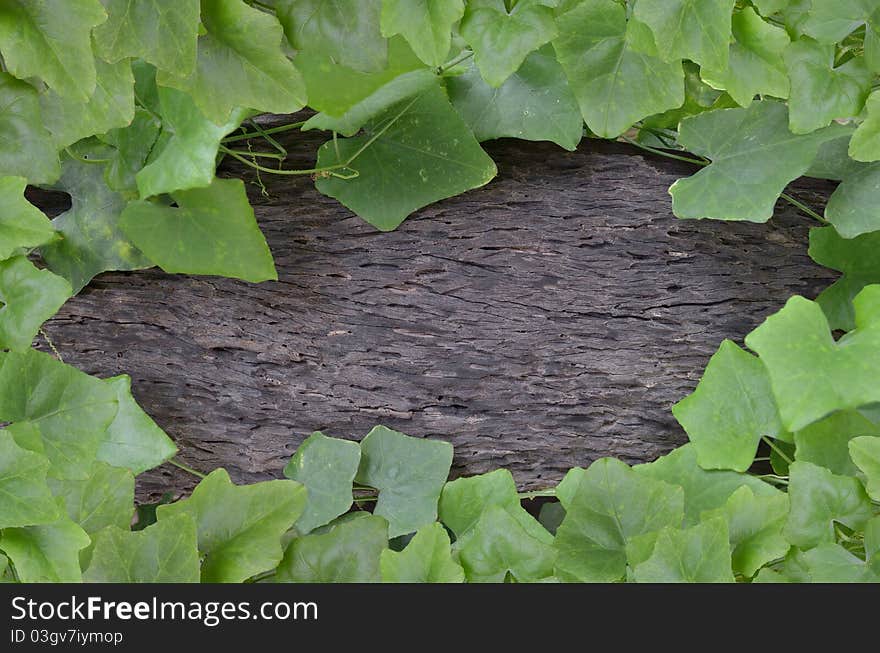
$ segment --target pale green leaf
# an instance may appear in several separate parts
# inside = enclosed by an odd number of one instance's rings
[[[178,207],[171,207],[144,200],[129,203],[121,215],[119,223],[122,230],[140,250],[166,272],[226,276],[253,282],[258,282],[277,278],[271,252],[256,222],[253,209],[249,203],[243,182],[238,179],[215,179],[209,187],[177,191],[171,195]]]
[[[853,476],[857,475],[857,469],[850,457],[849,444],[852,439],[861,436],[880,435],[880,426],[874,424],[859,412],[854,410],[844,410],[835,413],[798,431],[794,436],[796,447],[795,459],[824,467],[838,475]]]
[[[461,566],[452,558],[450,540],[448,534],[441,524],[435,522],[419,529],[404,549],[399,552],[386,549],[381,552],[380,561],[381,578],[383,582],[404,583],[459,583],[464,581],[464,572]]]
[[[627,24],[624,7],[612,0],[597,0],[591,2],[569,3],[557,19],[560,33],[553,44],[588,127],[599,137],[617,137],[637,121],[647,116],[680,106],[684,100],[684,79],[681,61],[665,62],[658,58],[635,50],[627,39]]]
[[[383,0],[380,21],[382,34],[387,38],[399,34],[405,38],[419,58],[428,65],[438,67],[446,61],[452,42],[451,28],[464,14],[464,2],[460,0]]]
[[[880,437],[863,436],[853,439],[849,444],[850,455],[856,466],[860,469],[867,479],[866,489],[870,497],[876,501],[880,501]]]
[[[880,92],[875,91],[867,98],[865,106],[867,116],[855,131],[849,143],[848,155],[857,161],[870,162],[880,160]]]
[[[0,528],[9,528],[50,523],[58,519],[59,511],[46,482],[46,475],[49,465],[45,457],[23,448],[17,444],[9,429],[0,430],[0,509]]]
[[[47,270],[39,270],[25,256],[17,256],[0,262],[0,349],[9,349],[19,351],[28,349],[43,323],[55,314],[64,303],[72,294],[70,283]]]
[[[129,470],[118,468],[96,461],[87,479],[78,480],[67,480],[49,479],[49,485],[55,495],[63,500],[68,516],[90,535],[109,526],[125,529],[129,527],[134,511],[134,477]]]
[[[634,579],[638,582],[657,583],[711,583],[734,582],[732,570],[727,523],[725,519],[717,517],[705,521],[685,529],[667,527],[659,532],[651,557],[636,566],[633,571]]]
[[[826,543],[803,553],[804,563],[808,570],[812,582],[821,583],[880,583],[880,557],[876,556],[867,562],[863,560],[838,544]]]
[[[443,488],[439,503],[439,518],[459,539],[471,530],[478,521],[484,510],[492,506],[499,506],[510,511],[520,505],[515,482],[510,472],[505,469],[499,469],[477,476],[459,478],[446,484]]]
[[[844,238],[851,239],[860,235],[880,230],[880,217],[875,209],[880,198],[880,161],[852,169],[833,192],[825,208],[825,217]]]
[[[49,524],[4,529],[0,535],[0,547],[13,563],[20,581],[26,583],[76,583],[82,580],[79,558],[79,552],[90,544],[91,540],[85,531],[65,514],[58,520]]]
[[[24,191],[28,181],[23,176],[0,177],[0,204],[3,208],[0,212],[0,261],[9,258],[22,249],[29,249],[46,243],[57,237],[50,221],[43,213],[24,198]]]
[[[659,51],[666,61],[676,61],[680,59],[689,59],[709,69],[725,70],[728,63],[728,44],[731,39],[731,16],[735,0],[639,0],[635,4],[634,17],[651,28]]]
[[[281,561],[283,554],[281,539],[303,512],[307,493],[301,484],[288,480],[272,480],[238,487],[232,483],[227,472],[222,468],[214,471],[202,480],[188,499],[157,507],[158,524],[187,514],[196,522],[198,533],[198,548],[203,557],[201,572],[201,582],[216,582],[239,583],[259,573],[271,570]]]
[[[835,43],[842,40],[861,25],[867,22],[877,22],[880,17],[880,8],[874,0],[811,0],[810,11],[803,26],[804,32],[824,43]]]
[[[437,507],[441,491],[448,477],[454,448],[445,441],[414,438],[378,425],[361,441],[361,459],[356,479],[358,483],[377,489],[380,494],[373,514],[384,517],[388,522],[389,538],[413,532],[437,519]]]
[[[349,162],[348,167],[359,172],[355,178],[319,177],[316,187],[324,194],[335,198],[380,230],[393,230],[412,212],[431,203],[488,183],[496,174],[496,165],[481,148],[465,123],[451,106],[442,89],[435,87],[415,98],[394,106],[366,126],[364,135],[339,141],[325,143],[318,152],[318,167],[334,166]]]
[[[60,163],[53,137],[42,121],[38,92],[26,82],[16,79],[4,72],[0,72],[0,176],[16,176],[25,178],[32,184],[46,184],[54,182],[60,176]]]
[[[315,432],[301,444],[284,469],[284,476],[300,483],[307,489],[308,496],[303,514],[299,518],[296,523],[297,530],[302,533],[307,533],[347,512],[352,504],[353,481],[359,466],[361,455],[360,446],[355,442],[327,437],[322,432]]]

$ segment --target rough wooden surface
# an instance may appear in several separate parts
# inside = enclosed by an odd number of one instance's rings
[[[808,220],[782,205],[769,225],[676,220],[671,213],[667,186],[692,168],[617,144],[587,141],[573,154],[544,143],[500,142],[486,146],[499,165],[499,177],[485,188],[428,207],[393,233],[378,233],[333,200],[318,195],[309,178],[264,177],[269,198],[251,184],[256,213],[276,259],[280,281],[256,285],[216,278],[171,276],[158,271],[102,275],[45,327],[67,362],[102,376],[128,372],[141,405],[178,441],[181,459],[202,471],[223,465],[240,482],[277,476],[297,445],[314,429],[337,437],[360,438],[377,422],[416,436],[444,438],[456,445],[454,473],[481,473],[499,466],[510,468],[523,489],[545,486],[571,468],[611,454],[632,462],[652,459],[686,440],[668,409],[693,388],[709,356],[725,336],[737,341],[795,292],[812,298],[833,277],[806,257]],[[194,479],[167,465],[141,477],[140,499],[190,489]],[[315,138],[290,137],[294,165],[307,163]],[[798,187],[799,196],[819,205],[828,189],[816,182]]]

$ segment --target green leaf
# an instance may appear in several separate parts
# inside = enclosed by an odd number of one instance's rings
[[[556,18],[561,32],[553,44],[588,127],[599,137],[616,138],[637,121],[647,116],[681,106],[684,100],[683,69],[680,61],[666,63],[657,57],[637,51],[627,39],[627,22],[624,8],[613,0],[597,0],[593,2],[569,3],[565,11]]]
[[[284,476],[300,483],[307,489],[308,495],[304,511],[296,523],[297,530],[305,534],[347,512],[352,504],[353,481],[359,466],[361,454],[359,443],[327,437],[320,432],[315,432],[301,444],[294,455],[284,469]]]
[[[849,172],[831,195],[825,209],[825,217],[835,228],[840,235],[849,239],[875,231],[880,230],[880,220],[875,209],[880,193],[880,162],[862,166]]]
[[[851,124],[842,125],[842,129],[834,127],[841,134],[822,143],[808,170],[803,175],[822,179],[841,180],[854,171],[864,167],[863,164],[850,158],[847,151],[852,135],[855,130],[855,125]]]
[[[728,44],[731,39],[731,16],[735,0],[639,0],[635,5],[633,16],[650,27],[659,50],[666,61],[676,61],[680,59],[689,59],[709,69],[725,70],[728,63]]]
[[[449,535],[441,524],[435,522],[419,529],[403,551],[397,552],[387,549],[381,551],[380,562],[381,577],[383,582],[404,583],[459,583],[465,580],[463,568],[452,559]]]
[[[196,524],[188,514],[182,514],[156,523],[141,531],[131,532],[110,526],[93,535],[94,546],[91,563],[82,578],[87,582],[122,583],[199,583],[199,554],[197,546]]]
[[[769,496],[760,496],[755,494],[750,487],[743,485],[732,494],[723,506],[715,510],[705,512],[702,517],[705,521],[719,516],[726,520],[730,541],[733,572],[750,579],[763,566],[786,555],[790,546],[783,533],[789,509],[789,499],[787,494],[777,491]]]
[[[322,145],[318,153],[318,168],[346,164],[360,173],[354,178],[319,177],[316,186],[321,193],[335,198],[381,231],[395,229],[409,214],[426,205],[488,183],[497,173],[496,165],[481,148],[467,126],[451,106],[443,91],[437,86],[417,97],[394,106],[366,126],[364,135]]]
[[[684,119],[680,124],[679,143],[688,150],[711,159],[712,163],[691,177],[677,180],[670,189],[673,200],[673,211],[677,217],[694,219],[707,218],[764,222],[772,216],[775,203],[787,184],[803,174],[811,164],[821,143],[839,134],[835,127],[800,136],[788,131],[788,113],[785,105],[771,101],[761,101],[744,108],[715,110]]]
[[[28,181],[24,177],[10,176],[0,178],[0,203],[4,209],[0,213],[0,260],[10,258],[22,249],[29,249],[46,243],[57,237],[50,220],[38,209],[24,198],[24,191]]]
[[[453,24],[463,17],[464,9],[463,0],[383,0],[380,21],[382,36],[389,37],[400,34],[405,38],[419,58],[429,66],[438,67],[445,62],[450,50],[452,41],[451,31]]]
[[[880,426],[874,424],[856,410],[845,410],[833,414],[798,431],[794,437],[796,445],[795,459],[824,467],[838,475],[853,476],[857,475],[857,469],[850,457],[849,444],[852,439],[859,436],[880,435]]]
[[[91,540],[83,529],[65,515],[57,521],[49,524],[4,529],[0,538],[0,547],[14,564],[16,572],[21,582],[28,583],[72,583],[81,582],[82,578],[79,560],[79,552],[90,544]]]
[[[572,467],[565,475],[556,487],[555,492],[556,496],[565,510],[569,509],[577,493],[580,483],[586,473],[586,469],[579,467]]]
[[[208,275],[220,275],[255,282],[278,279],[270,250],[256,222],[253,209],[249,203],[243,182],[238,179],[215,179],[209,187],[178,191],[172,194],[177,208],[143,200],[129,203],[120,218],[120,228],[145,255],[167,272]]]
[[[867,479],[866,489],[870,497],[876,501],[880,501],[880,437],[863,436],[853,439],[849,444],[849,452],[856,466],[863,472]]]
[[[380,556],[388,544],[387,522],[379,516],[366,515],[361,517],[344,521],[332,526],[327,533],[302,536],[291,541],[274,577],[277,582],[306,583],[364,583],[380,581]]]
[[[682,488],[684,495],[684,525],[688,526],[699,522],[703,512],[723,507],[730,496],[745,486],[759,499],[776,497],[780,492],[770,485],[752,475],[721,470],[705,470],[698,462],[698,454],[694,444],[690,443],[680,447],[650,463],[637,465],[632,468],[638,474]]]
[[[810,11],[803,26],[804,32],[824,43],[834,43],[842,40],[861,25],[867,22],[877,22],[880,17],[880,7],[872,0],[811,0]]]
[[[117,62],[130,57],[143,59],[160,69],[186,76],[195,67],[200,9],[200,0],[176,0],[170,3],[159,0],[103,0],[108,14],[108,20],[96,28],[94,32],[96,50],[106,61]]]
[[[95,62],[97,81],[94,91],[86,101],[60,95],[52,91],[41,94],[40,100],[43,119],[46,126],[53,135],[57,147],[63,148],[92,135],[105,133],[111,129],[123,127],[131,123],[135,112],[134,83],[130,62],[126,60],[111,65],[97,58]]]
[[[789,542],[802,549],[809,549],[824,543],[831,543],[835,541],[834,522],[839,523],[853,529],[861,529],[872,515],[870,500],[860,482],[855,478],[836,475],[824,468],[807,462],[795,461],[790,468],[789,495],[791,506],[784,534]]]
[[[154,264],[136,248],[119,228],[119,219],[127,200],[107,187],[102,166],[67,157],[63,163],[61,179],[55,187],[68,193],[71,198],[71,208],[54,219],[53,224],[62,238],[41,248],[41,254],[51,270],[69,281],[76,294],[97,275],[109,270],[132,270],[149,268]],[[89,147],[89,153],[100,159],[112,151],[107,146]]]
[[[4,72],[0,72],[0,176],[16,176],[25,178],[32,184],[46,184],[54,182],[60,174],[60,164],[53,137],[43,124],[38,93],[31,85],[16,79]]]
[[[835,46],[821,44],[809,38],[802,38],[788,46],[784,58],[790,80],[789,111],[790,130],[796,134],[805,134],[828,125],[833,119],[853,117],[859,114],[870,91],[872,76],[865,63],[864,57],[855,57],[838,67],[834,67]]]
[[[777,409],[770,387],[770,379],[761,361],[741,349],[730,340],[724,340],[716,353],[712,356],[694,393],[672,406],[673,414],[685,430],[696,451],[699,464],[706,469],[731,469],[744,472],[752,465],[761,436],[777,437],[782,430]]]
[[[283,554],[281,539],[283,534],[290,529],[301,514],[305,505],[306,493],[302,485],[291,480],[273,480],[238,487],[232,483],[227,472],[222,468],[214,471],[202,480],[188,499],[157,508],[158,524],[189,514],[196,523],[198,531],[198,548],[204,558],[201,571],[201,582],[216,582],[239,583],[259,573],[272,569],[281,561]]]
[[[471,66],[465,74],[447,79],[447,86],[452,104],[480,141],[504,137],[513,137],[525,140],[554,142],[568,150],[574,150],[581,139],[583,128],[583,120],[576,100],[568,85],[566,77],[551,48],[547,46],[528,55],[519,69],[498,88],[491,88],[482,78],[475,66]]]
[[[566,516],[557,531],[556,546],[558,553],[556,572],[561,579],[591,582],[608,582],[623,579],[627,564],[626,546],[632,538],[671,525],[680,526],[684,516],[684,494],[682,489],[637,473],[624,463],[615,459],[605,458],[595,461],[582,475],[576,494],[566,508]]]
[[[499,583],[510,577],[517,582],[535,582],[553,575],[556,552],[548,542],[534,537],[521,525],[518,519],[502,506],[494,505],[485,509],[460,550],[459,559],[469,582],[486,582]]]
[[[459,28],[462,36],[473,49],[475,62],[485,81],[492,87],[498,87],[521,66],[527,55],[556,37],[557,31],[552,8],[540,0],[520,0],[509,9],[504,0],[470,0]]]
[[[136,175],[143,167],[160,133],[161,121],[149,111],[137,107],[132,124],[125,128],[111,130],[102,137],[103,141],[113,147],[115,151],[110,155],[110,159],[105,168],[105,179],[109,188],[118,192],[125,193],[126,197],[138,196]]]
[[[283,33],[277,18],[238,0],[215,0],[202,4],[201,21],[205,32],[198,38],[198,55],[195,69],[190,75],[160,69],[157,78],[158,84],[176,88],[189,94],[204,115],[218,125],[224,125],[242,106],[264,112],[291,113],[301,109],[306,102],[305,89],[301,76],[282,50]]]
[[[832,226],[810,229],[809,254],[819,264],[842,272],[844,276],[820,294],[816,300],[822,308],[832,330],[842,330],[849,331],[855,328],[855,310],[852,302],[856,295],[867,285],[880,282],[880,232],[869,232],[850,239],[842,238]]]
[[[167,435],[141,408],[131,394],[131,378],[127,375],[122,375],[105,380],[114,390],[118,403],[118,411],[113,421],[108,428],[98,449],[97,458],[115,467],[126,468],[136,475],[158,466],[175,455],[178,449]]]
[[[389,538],[413,532],[437,519],[437,506],[441,491],[448,477],[454,449],[448,442],[414,438],[378,425],[361,441],[361,459],[356,482],[378,489],[380,494],[373,514],[384,517],[388,522]]]
[[[88,477],[81,480],[67,480],[49,479],[49,484],[54,494],[63,500],[68,516],[88,534],[93,534],[109,526],[113,526],[120,529],[128,529],[134,512],[134,477],[129,470],[113,467],[102,462],[96,461]]]
[[[828,544],[821,545],[803,554],[803,559],[811,577],[812,582],[821,583],[880,583],[880,557],[876,556],[872,559],[866,562],[838,544]]]
[[[786,98],[789,93],[789,83],[782,55],[791,40],[783,29],[766,22],[750,7],[745,7],[742,11],[732,14],[732,31],[735,41],[730,45],[727,67],[712,68],[706,65],[701,70],[701,77],[714,87],[725,89],[739,105],[747,108],[757,94]]]
[[[49,465],[45,457],[27,450],[19,446],[8,429],[0,430],[0,495],[4,496],[0,504],[0,528],[9,528],[44,524],[54,522],[59,516],[58,507],[53,499],[46,481],[46,475]]]
[[[874,91],[866,100],[865,108],[867,113],[866,117],[853,134],[849,144],[848,152],[849,156],[858,161],[870,162],[880,160],[880,92]]]
[[[666,527],[659,532],[652,556],[636,566],[633,571],[634,578],[637,582],[660,583],[686,582],[691,583],[711,583],[734,582],[732,570],[727,521],[717,516],[685,529]]]
[[[492,506],[499,506],[510,512],[520,505],[515,482],[511,473],[505,469],[499,469],[477,476],[459,478],[446,484],[443,488],[439,503],[439,519],[460,539],[474,527],[479,520],[484,510]]]
[[[95,87],[96,77],[90,37],[92,28],[106,20],[106,13],[98,0],[71,0],[57,1],[9,0],[0,6],[0,46],[6,69],[17,78],[40,77],[51,88],[62,95],[83,101],[87,101]]]
[[[820,306],[799,296],[791,297],[782,309],[768,318],[745,338],[746,345],[758,354],[768,371],[784,428],[792,433],[835,411],[852,408],[880,400],[880,387],[872,381],[880,359],[880,319],[867,323],[870,299],[880,297],[880,286],[868,286],[856,299],[857,322],[861,313],[866,323],[835,342]]]
[[[117,413],[116,393],[109,385],[53,358],[47,354],[30,349],[25,352],[0,354],[0,386],[6,390],[0,394],[0,421],[15,422],[27,421],[38,430],[41,447],[51,464],[50,475],[56,478],[87,478],[103,435]]]
[[[381,0],[276,0],[276,11],[288,40],[294,48],[304,53],[324,55],[343,66],[367,72],[380,70],[386,65],[387,45],[380,32]]]
[[[246,114],[242,111],[234,111],[225,124],[218,126],[206,118],[195,105],[189,95],[174,89],[159,87],[158,96],[161,105],[162,131],[144,167],[136,175],[137,186],[142,198],[210,185],[214,177],[217,156],[222,138],[237,127]]]
[[[72,294],[70,284],[62,278],[53,274],[47,270],[38,270],[24,255],[0,261],[0,349],[9,349],[19,351],[28,349],[42,324],[56,313],[64,303]]]

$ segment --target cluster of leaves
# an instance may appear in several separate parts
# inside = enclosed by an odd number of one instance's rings
[[[880,580],[880,393],[875,379],[880,359],[880,285],[880,148],[880,8],[864,0],[162,0],[9,0],[0,7],[0,420],[0,570],[6,580],[280,580],[497,581],[606,580]],[[479,143],[501,137],[550,141],[572,151],[584,136],[627,140],[654,151],[687,150],[704,169],[669,189],[678,218],[767,221],[787,184],[802,174],[841,181],[810,236],[813,259],[844,274],[814,302],[797,297],[745,339],[755,356],[726,341],[713,357],[696,392],[674,408],[692,443],[657,461],[632,467],[608,458],[568,473],[537,520],[526,511],[506,470],[446,483],[452,452],[444,443],[412,439],[379,426],[359,444],[313,435],[284,470],[289,479],[235,487],[222,469],[209,474],[188,499],[142,511],[132,527],[134,476],[173,457],[176,447],[133,400],[127,376],[98,380],[30,348],[43,322],[100,272],[158,267],[169,272],[224,275],[254,282],[277,278],[274,263],[240,180],[217,178],[218,161],[229,156],[266,174],[312,175],[319,191],[337,199],[380,230],[393,229],[420,207],[490,182],[497,169]],[[271,134],[291,128],[329,132],[311,170],[283,168],[284,151]],[[24,197],[28,184],[68,193],[72,208],[51,221]],[[307,106],[306,121],[267,129],[255,118],[264,113],[293,113]],[[770,446],[774,475],[750,475],[760,441]],[[233,149],[254,137],[276,150]]]

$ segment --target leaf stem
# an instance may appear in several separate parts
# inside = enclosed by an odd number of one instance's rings
[[[797,208],[807,215],[823,223],[827,223],[826,219],[808,206],[791,196],[785,193],[780,193],[781,198]]]
[[[789,465],[793,463],[793,462],[772,440],[766,436],[762,436],[762,440],[778,455]]]
[[[195,476],[202,479],[206,478],[206,475],[171,457],[167,462],[174,466]]]
[[[640,143],[622,134],[620,138],[628,143],[646,151],[669,158],[685,162],[702,166],[706,166],[709,162],[705,160],[678,155]]]
[[[439,66],[437,70],[438,74],[442,74],[450,69],[472,57],[474,54],[473,50],[466,50],[448,62]]]
[[[229,143],[248,139],[253,137],[269,135],[292,130],[303,126],[306,121],[296,122],[265,129],[258,129],[254,131],[241,134],[228,136],[221,140],[222,143]]]
[[[538,490],[518,493],[518,497],[522,500],[528,500],[540,497],[547,497],[556,498],[556,491],[554,487],[550,489]]]

